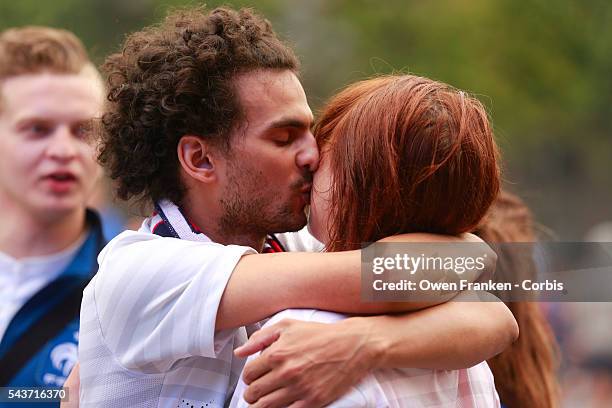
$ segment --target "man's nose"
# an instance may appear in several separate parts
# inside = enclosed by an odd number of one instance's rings
[[[50,143],[47,149],[47,155],[53,159],[63,161],[68,161],[72,159],[76,156],[78,148],[76,144],[77,142],[67,126],[58,127],[55,133],[50,139]]]
[[[296,162],[298,167],[306,169],[311,172],[315,172],[317,170],[319,163],[319,150],[315,138],[310,131],[304,146],[298,154],[296,158]]]

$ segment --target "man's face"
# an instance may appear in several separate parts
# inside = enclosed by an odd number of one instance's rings
[[[10,204],[29,212],[37,218],[52,220],[84,207],[100,173],[94,157],[94,150],[87,131],[88,120],[99,114],[102,101],[102,88],[91,75],[65,75],[42,73],[16,76],[0,82],[0,196]]]
[[[306,224],[305,206],[309,203],[313,171],[317,168],[319,157],[316,143],[310,129],[313,121],[312,113],[308,105],[304,91],[296,75],[292,71],[261,70],[240,75],[236,80],[236,89],[244,114],[243,125],[232,134],[231,150],[226,156],[224,184],[221,199],[223,214],[221,224],[222,228],[240,230],[244,232],[267,233],[298,230]]]

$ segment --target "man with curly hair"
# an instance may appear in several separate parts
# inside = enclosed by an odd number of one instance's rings
[[[86,206],[100,172],[95,157],[90,130],[90,120],[101,113],[104,91],[102,79],[90,61],[81,42],[71,32],[44,27],[9,28],[0,34],[0,209],[2,216],[0,233],[0,386],[23,387],[61,387],[77,359],[77,346],[79,327],[79,311],[82,291],[97,269],[96,256],[104,245],[98,216]]]
[[[103,66],[109,78],[109,100],[101,125],[100,161],[117,184],[118,196],[153,205],[155,210],[138,231],[127,231],[115,238],[99,255],[100,271],[83,293],[79,354],[82,406],[133,407],[169,406],[187,407],[224,406],[243,363],[232,355],[261,320],[282,309],[306,307],[365,314],[405,311],[430,304],[360,302],[360,250],[337,253],[266,253],[310,247],[300,234],[284,235],[275,233],[300,230],[306,223],[305,207],[309,203],[312,175],[319,163],[318,149],[310,129],[314,120],[298,77],[298,61],[293,52],[277,38],[268,22],[250,10],[220,8],[208,12],[198,9],[175,12],[162,23],[129,35],[120,53],[111,55]],[[418,313],[393,319],[384,317],[354,318],[332,325],[284,321],[267,337],[260,336],[237,351],[243,356],[269,346],[244,378],[250,385],[244,397],[255,406],[322,406],[337,398],[373,368],[402,365],[435,368],[468,367],[502,350],[516,334],[512,317],[500,304],[471,304],[457,312],[456,304],[446,302],[432,313]],[[477,334],[466,339],[463,333],[477,329]],[[440,320],[440,316],[454,316],[452,320]],[[423,234],[412,239],[423,241]]]

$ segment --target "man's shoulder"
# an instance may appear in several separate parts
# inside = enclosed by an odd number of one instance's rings
[[[98,261],[101,266],[103,261],[109,257],[114,255],[125,248],[136,248],[142,246],[150,246],[161,245],[161,242],[155,242],[158,240],[166,240],[170,238],[164,238],[147,232],[139,231],[126,230],[115,237],[110,241],[107,244],[102,250],[98,256]]]
[[[220,250],[240,247],[239,245],[225,245],[209,241],[196,241],[162,236],[146,231],[141,230],[137,231],[130,230],[126,230],[111,240],[105,247],[100,254],[99,260],[112,254],[125,250],[135,251],[142,250],[150,251],[158,248],[162,250],[158,252],[150,252],[149,255],[153,256],[158,255],[162,255],[173,250],[182,250],[186,248],[192,248],[196,247],[202,249]],[[250,249],[254,252],[250,247],[241,247],[246,250]]]
[[[121,233],[115,237],[108,243],[107,247],[111,246],[117,246],[119,247],[133,244],[158,240],[172,240],[176,238],[169,238],[160,236],[147,231],[142,231],[126,230]]]
[[[123,249],[128,248],[135,250],[139,248],[145,248],[149,250],[156,247],[171,249],[175,247],[186,247],[201,244],[206,244],[213,247],[222,245],[211,242],[200,242],[184,240],[177,238],[161,236],[150,232],[141,230],[137,231],[127,230],[121,233],[111,240],[105,247],[99,255],[103,257]]]
[[[200,270],[212,262],[227,259],[226,263],[245,254],[256,252],[251,248],[232,245],[224,245],[217,243],[186,240],[168,237],[164,237],[145,231],[133,231],[129,230],[121,233],[107,244],[98,257],[99,270],[98,276],[116,275],[122,275],[126,273],[145,273],[149,276],[154,276],[153,271],[161,268],[165,269],[182,270],[189,269]]]

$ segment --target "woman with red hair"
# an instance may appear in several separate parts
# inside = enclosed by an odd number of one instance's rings
[[[394,75],[365,80],[347,87],[331,100],[324,109],[314,132],[321,152],[321,163],[314,179],[309,226],[313,235],[325,244],[327,252],[357,249],[365,242],[373,242],[397,234],[420,232],[456,235],[475,230],[499,191],[500,178],[497,160],[498,153],[485,109],[478,100],[445,84],[413,75]],[[376,370],[331,406],[338,407],[425,407],[497,407],[499,403],[492,374],[485,361],[470,368],[445,371],[415,368]],[[268,325],[285,318],[323,322],[331,322],[343,319],[343,315],[315,310],[288,310],[273,316]],[[241,381],[236,395],[241,396],[245,386]],[[236,406],[247,406],[242,399]]]
[[[310,231],[325,244],[328,252],[360,248],[362,242],[373,242],[388,236],[410,232],[428,232],[455,235],[474,230],[499,192],[500,180],[496,147],[485,109],[478,100],[445,84],[417,76],[404,75],[379,77],[353,84],[333,98],[323,112],[315,131],[321,154],[321,163],[315,176],[310,218]]]

